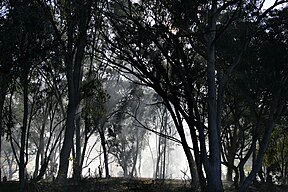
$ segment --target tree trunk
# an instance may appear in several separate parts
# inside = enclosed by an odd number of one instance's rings
[[[39,171],[40,157],[41,159],[41,165],[43,162],[43,156],[42,158],[44,151],[44,136],[45,128],[47,120],[48,114],[48,108],[49,108],[47,104],[46,107],[45,111],[43,115],[42,125],[40,131],[39,142],[39,146],[36,154],[35,165],[33,176],[34,180],[38,175]]]
[[[78,112],[78,114],[76,116],[76,125],[75,129],[76,139],[76,157],[74,171],[74,179],[77,179],[75,180],[80,181],[81,177],[82,168],[81,164],[81,140],[80,119],[80,112]]]
[[[196,168],[195,162],[193,158],[192,154],[189,147],[185,141],[185,144],[182,140],[182,146],[187,159],[190,171],[190,172],[192,179],[192,183],[194,187],[198,187],[199,183],[199,179]],[[203,187],[202,185],[201,187]]]
[[[76,110],[75,106],[72,106],[71,100],[69,98],[69,102],[67,112],[66,127],[65,131],[64,140],[61,150],[60,155],[60,159],[59,168],[58,172],[57,179],[59,182],[63,182],[67,177],[69,162],[69,158],[73,143],[74,129],[75,131],[74,117]]]
[[[20,192],[24,192],[26,178],[25,177],[25,169],[26,165],[25,158],[25,151],[27,142],[26,141],[27,130],[28,122],[28,112],[29,114],[28,107],[28,79],[29,69],[24,69],[23,90],[23,96],[24,110],[22,126],[21,131],[20,151],[19,160],[19,177],[20,185],[19,190]]]
[[[104,162],[105,170],[105,177],[108,178],[110,177],[109,173],[109,169],[108,154],[106,146],[106,142],[104,130],[104,128],[101,124],[101,128],[98,128],[98,131],[100,136],[102,149],[103,149]]]
[[[75,23],[77,23],[70,18],[67,21],[67,43],[65,59],[66,71],[66,75],[68,83],[68,103],[66,125],[64,140],[60,154],[60,158],[59,169],[57,179],[60,182],[67,178],[67,175],[69,163],[69,158],[71,150],[73,144],[73,140],[75,129],[75,115],[78,110],[79,105],[80,101],[80,88],[82,69],[82,65],[86,43],[86,32],[88,21],[88,14],[90,7],[86,7],[85,5],[74,5],[76,10],[79,11],[79,19],[77,26],[79,29],[79,34],[77,39],[75,36]],[[78,47],[74,52],[76,46]],[[78,43],[76,44],[76,40]]]
[[[207,46],[207,73],[208,95],[208,132],[209,150],[209,154],[210,152],[208,163],[205,167],[206,167],[205,171],[207,176],[207,191],[221,192],[223,191],[223,187],[221,179],[221,154],[220,131],[220,127],[218,127],[218,120],[219,116],[216,115],[218,111],[217,107],[222,107],[217,105],[216,79],[215,48],[216,24],[217,0],[212,0],[212,7],[209,13],[209,31],[206,36]]]
[[[163,150],[161,150],[161,143],[162,137],[160,136],[158,136],[159,139],[157,148],[158,148],[156,163],[155,174],[154,172],[154,177],[156,180],[159,176],[160,158],[161,159],[163,152]]]
[[[232,176],[233,172],[233,170],[229,165],[227,168],[226,180],[231,182],[233,180]]]
[[[235,166],[234,167],[235,155],[237,150],[237,146],[238,136],[239,136],[237,132],[238,132],[239,127],[237,125],[236,127],[230,135],[231,142],[230,140],[230,146],[228,146],[228,155],[227,159],[228,163],[227,169],[226,180],[232,182],[233,180],[232,176],[233,174],[233,169]]]
[[[88,142],[89,138],[88,133],[89,135],[89,126],[90,124],[88,119],[88,115],[89,114],[85,113],[84,122],[84,138],[83,149],[82,151],[80,163],[81,163],[80,166],[83,167],[84,160],[86,152]]]
[[[139,135],[138,130],[137,128],[137,133],[135,134],[137,134],[135,152],[133,155],[132,161],[133,163],[130,174],[130,178],[131,177],[137,176],[136,166],[139,152],[140,151],[139,148]]]
[[[3,130],[2,126],[3,112],[4,103],[6,95],[6,92],[8,88],[8,83],[10,80],[8,79],[10,79],[8,75],[10,73],[5,73],[1,71],[0,76],[0,166],[1,168],[2,166],[2,154],[1,156],[2,148],[2,138]],[[0,167],[0,181],[1,181],[2,177],[2,170]],[[2,70],[1,68],[0,70]]]
[[[164,155],[163,155],[162,170],[162,177],[160,178],[165,179],[166,167],[166,153],[167,143],[167,139],[166,138],[162,138],[164,139],[164,144],[163,149],[164,147],[163,151]],[[168,134],[167,133],[165,130],[166,133],[164,134]],[[194,163],[194,158],[193,161]]]
[[[142,162],[141,161],[142,157],[142,153],[139,154],[138,168],[138,177],[141,177],[141,166]]]
[[[128,171],[128,167],[126,162],[122,162],[124,163],[121,165],[123,172],[123,177],[126,178],[129,176]]]
[[[192,185],[198,188],[198,187],[200,183],[201,190],[205,192],[206,186],[206,182],[203,178],[205,177],[202,174],[201,164],[199,156],[200,155],[196,153],[200,150],[198,150],[198,143],[197,138],[195,141],[193,138],[197,137],[192,130],[194,130],[194,123],[190,123],[192,122],[187,119],[186,120],[189,126],[190,131],[194,148],[196,148],[196,150],[194,150],[195,157],[197,157],[199,161],[195,163],[189,146],[187,142],[185,134],[182,123],[182,120],[178,111],[178,106],[175,102],[175,105],[174,103],[175,113],[170,104],[171,103],[166,103],[166,106],[171,115],[182,143],[182,147],[183,149],[188,162],[190,172],[192,179]]]
[[[287,95],[286,91],[283,95],[282,88],[283,87],[281,87],[274,96],[272,101],[272,105],[271,105],[269,117],[266,124],[264,133],[262,137],[257,157],[254,164],[251,172],[247,178],[244,181],[240,187],[240,192],[248,191],[247,190],[249,186],[250,186],[260,169],[264,158],[265,152],[268,147],[271,136],[275,123],[277,116],[278,118],[281,112],[282,112],[283,108],[286,104]],[[288,82],[284,82],[282,83],[286,83]]]
[[[216,60],[215,51],[216,53],[215,46],[216,29],[217,5],[217,1],[213,0],[211,9],[209,13],[208,29],[209,31],[205,37],[207,45],[207,74],[208,96],[208,131],[209,151],[209,155],[208,164],[204,167],[206,172],[207,178],[207,191],[221,192],[223,191],[223,187],[221,179],[221,148],[220,135],[219,118],[221,118],[218,113],[221,106],[217,106],[217,99],[219,104],[222,98],[217,98],[217,89],[216,76],[216,65],[215,58]]]
[[[262,137],[260,146],[257,157],[254,164],[251,172],[247,178],[244,181],[240,187],[239,192],[243,192],[247,191],[249,186],[250,186],[257,174],[261,168],[262,163],[264,158],[265,152],[268,146],[272,132],[275,122],[275,111],[276,109],[272,107],[269,118],[263,137]]]

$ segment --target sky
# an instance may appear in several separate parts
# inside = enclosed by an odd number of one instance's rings
[[[266,9],[273,5],[275,2],[276,1],[280,1],[278,0],[265,0],[264,4],[263,9]],[[276,8],[278,8],[282,7],[280,6],[278,7]],[[287,3],[284,4],[287,5]]]

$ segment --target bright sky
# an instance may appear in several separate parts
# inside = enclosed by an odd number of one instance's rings
[[[275,3],[275,1],[277,1],[277,0],[265,0],[265,2],[263,7],[265,9],[269,8],[271,6]],[[285,4],[287,4],[286,2]],[[281,4],[280,7],[281,7]],[[279,1],[279,0],[278,0]]]

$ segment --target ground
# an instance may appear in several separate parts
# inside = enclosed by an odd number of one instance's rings
[[[37,183],[29,182],[26,186],[26,191],[29,192],[189,192],[193,192],[198,190],[191,188],[189,182],[181,180],[164,180],[142,179],[144,178],[138,179],[114,178],[110,178],[108,179],[83,179],[81,182],[77,184],[71,180],[64,184],[58,184],[51,182],[41,182]],[[257,184],[259,185],[253,186],[249,189],[249,192],[288,192],[288,186],[282,186],[268,185],[262,184],[263,185]],[[9,181],[0,183],[0,192],[14,192],[18,191],[18,187],[19,183],[15,181]],[[225,191],[232,192],[237,192],[229,183],[224,182]]]

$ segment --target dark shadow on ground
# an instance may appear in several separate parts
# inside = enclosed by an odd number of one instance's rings
[[[77,183],[73,179],[69,180],[64,184],[60,184],[53,182],[43,182],[34,183],[29,181],[26,185],[25,192],[195,192],[199,190],[192,188],[189,181],[166,179],[168,180],[157,180],[142,178],[135,179],[119,178],[100,179],[90,178],[86,178]],[[288,192],[288,186],[281,186],[262,184],[257,184],[256,186],[251,186],[248,192]],[[15,181],[0,182],[0,192],[17,192],[18,190],[19,182]],[[233,186],[228,183],[224,183],[225,191],[230,192],[238,192]]]

